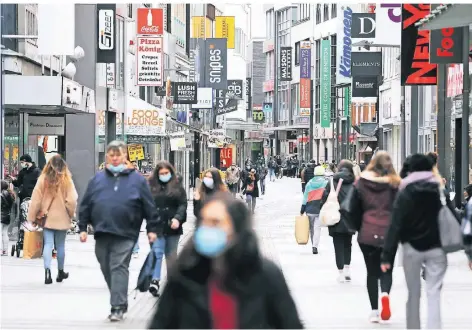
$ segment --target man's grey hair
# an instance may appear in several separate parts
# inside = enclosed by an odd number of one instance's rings
[[[125,152],[126,150],[126,143],[123,141],[119,140],[115,140],[111,142],[107,145],[107,147],[106,152],[115,151],[113,152],[117,151],[121,153]]]

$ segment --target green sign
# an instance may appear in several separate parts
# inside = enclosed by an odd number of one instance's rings
[[[320,119],[322,128],[330,128],[331,106],[331,43],[329,39],[321,40],[321,44],[320,83]]]
[[[350,87],[345,87],[344,90],[344,115],[345,117],[349,117],[350,116],[351,104],[351,100]]]

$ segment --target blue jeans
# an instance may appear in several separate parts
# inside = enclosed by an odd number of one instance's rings
[[[271,182],[273,177],[275,180],[275,170],[273,168],[269,168],[269,179]]]
[[[166,259],[166,264],[168,268],[169,265],[167,260],[172,259],[177,256],[177,252],[180,235],[173,235],[171,236],[164,236],[158,237],[156,241],[153,244],[152,249],[154,253],[156,258],[156,262],[153,274],[153,280],[161,280],[161,272],[163,256],[165,255]]]
[[[138,253],[139,251],[139,239],[138,239],[135,244],[133,248],[132,254],[133,253]]]
[[[67,232],[67,230],[56,230],[44,228],[43,233],[44,249],[43,251],[44,269],[51,269],[52,253],[55,246],[57,253],[58,270],[64,270],[65,254],[65,243]]]

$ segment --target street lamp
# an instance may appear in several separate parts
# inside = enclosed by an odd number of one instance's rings
[[[406,124],[405,101],[405,86],[401,84],[401,107],[400,111],[401,115],[401,136],[402,134],[401,143],[401,159],[402,163],[406,160]],[[353,47],[361,47],[369,51],[371,47],[386,48],[396,48],[400,49],[401,47],[400,45],[378,44],[364,40],[352,44]],[[378,113],[377,117],[380,117],[380,111],[381,110],[377,109]],[[378,118],[379,125],[380,127],[380,118]]]

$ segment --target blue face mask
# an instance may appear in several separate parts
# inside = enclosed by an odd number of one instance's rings
[[[164,183],[166,183],[170,181],[172,177],[171,173],[170,173],[163,175],[159,175],[159,180]]]
[[[201,225],[195,232],[194,239],[195,248],[198,253],[203,256],[210,258],[216,257],[222,253],[227,245],[227,235],[225,231],[219,228],[215,227],[210,227]]]
[[[120,173],[126,168],[124,164],[120,164],[116,166],[115,166],[111,164],[110,165],[109,163],[108,168],[111,172],[116,173],[114,174]]]

